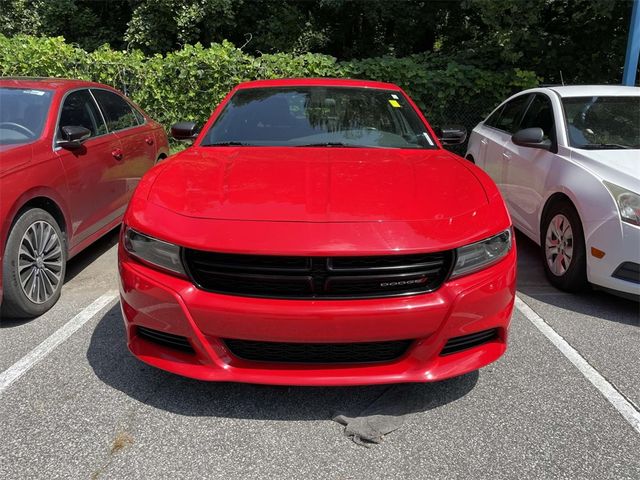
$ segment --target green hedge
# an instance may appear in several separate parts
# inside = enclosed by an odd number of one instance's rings
[[[343,62],[322,54],[272,54],[255,57],[247,54],[230,43],[214,44],[207,48],[199,44],[186,46],[182,49],[165,55],[146,56],[139,51],[114,51],[106,45],[90,53],[68,43],[62,38],[24,36],[6,37],[0,34],[0,76],[46,76],[88,79],[111,85],[125,92],[148,113],[166,126],[180,120],[204,121],[228,91],[238,83],[247,80],[286,77],[350,77],[393,82],[406,89],[433,123],[446,122],[462,123],[470,127],[494,106],[512,92],[534,86],[539,82],[534,72],[517,70],[492,71],[460,63],[434,54],[425,54],[402,58],[385,57]]]

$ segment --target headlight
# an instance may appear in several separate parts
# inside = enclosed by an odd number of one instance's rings
[[[604,181],[602,182],[615,199],[619,212],[621,220],[625,222],[640,226],[640,195],[608,182]]]
[[[186,273],[182,264],[180,247],[170,243],[162,241],[140,233],[128,227],[125,227],[123,242],[124,249],[132,256],[142,261],[186,277]]]
[[[512,230],[510,228],[498,234],[485,240],[461,247],[456,250],[457,258],[451,277],[452,278],[458,277],[475,272],[495,263],[507,255],[511,248],[512,244]]]

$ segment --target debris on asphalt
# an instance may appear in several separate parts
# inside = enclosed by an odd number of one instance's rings
[[[344,435],[351,439],[356,444],[369,447],[373,444],[380,444],[386,435],[399,429],[404,423],[407,416],[419,410],[419,406],[423,403],[419,390],[413,384],[400,384],[391,386],[387,389],[357,416],[351,417],[341,414],[334,415],[333,420],[345,426]]]

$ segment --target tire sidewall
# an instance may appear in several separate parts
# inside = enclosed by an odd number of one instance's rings
[[[23,212],[18,216],[11,229],[5,246],[3,264],[3,300],[2,311],[3,315],[18,318],[30,318],[38,316],[50,309],[59,299],[66,271],[67,250],[65,237],[54,217],[44,210],[39,208],[33,208]],[[21,287],[18,272],[18,253],[23,236],[29,227],[37,221],[45,221],[51,225],[62,242],[62,254],[61,281],[52,297],[40,304],[34,303],[26,296]]]

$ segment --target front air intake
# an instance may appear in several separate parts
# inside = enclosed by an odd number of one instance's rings
[[[443,356],[455,353],[475,347],[494,340],[498,337],[498,329],[491,329],[464,336],[450,338],[439,355]]]
[[[138,336],[148,341],[168,347],[190,353],[195,353],[195,352],[189,341],[186,337],[167,333],[145,327],[139,326],[135,328]]]
[[[640,264],[631,262],[625,262],[619,265],[619,266],[612,275],[615,278],[635,283],[640,283]]]
[[[370,363],[390,361],[395,360],[404,354],[411,344],[411,340],[371,342],[339,343],[298,343],[253,341],[233,339],[225,339],[224,343],[234,356],[247,360],[256,361],[306,363],[342,364],[353,363]]]

